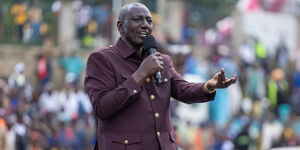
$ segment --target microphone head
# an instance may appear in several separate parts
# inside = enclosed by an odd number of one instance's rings
[[[151,35],[146,35],[144,38],[143,45],[145,50],[149,50],[151,48],[155,48],[156,49],[157,48],[155,38]]]

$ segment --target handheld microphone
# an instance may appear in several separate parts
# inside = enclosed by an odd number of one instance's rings
[[[155,39],[152,35],[148,35],[144,37],[144,43],[143,47],[144,45],[144,51],[145,49],[148,53],[150,55],[156,52],[157,46],[156,48],[156,43]],[[161,78],[161,74],[159,70],[154,76],[155,80],[155,82],[157,85],[161,84],[162,80]]]

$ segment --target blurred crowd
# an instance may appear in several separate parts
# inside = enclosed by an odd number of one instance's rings
[[[208,38],[203,38],[208,52],[207,57],[203,57],[199,60],[195,52],[200,47],[196,47],[194,51],[187,51],[184,55],[178,51],[175,54],[175,64],[185,79],[192,82],[206,81],[211,76],[222,68],[225,68],[225,75],[229,77],[234,75],[238,75],[238,81],[234,86],[227,89],[218,89],[214,101],[209,103],[188,105],[172,100],[172,116],[178,136],[178,142],[180,147],[185,150],[197,150],[208,149],[215,150],[246,150],[250,149],[259,150],[267,150],[276,147],[300,146],[300,113],[299,109],[300,105],[300,61],[291,59],[290,51],[283,38],[281,39],[276,47],[275,54],[271,55],[270,51],[255,37],[248,36],[236,51],[234,50],[228,37],[222,38],[216,38],[222,36],[218,31],[212,43]],[[169,48],[184,50],[183,46],[177,45]],[[296,58],[299,58],[299,52],[291,55],[297,55]],[[204,54],[205,50],[203,48],[200,53]]]
[[[236,52],[231,47],[227,38],[215,38],[220,40],[210,42],[204,37],[202,42],[205,48],[197,46],[193,48],[183,44],[158,43],[159,50],[172,56],[175,66],[185,79],[191,82],[202,82],[224,67],[226,76],[238,75],[238,80],[235,85],[227,89],[218,89],[214,102],[187,105],[171,99],[171,114],[177,134],[177,142],[181,150],[249,150],[256,149],[267,150],[273,147],[284,146],[298,146],[300,141],[300,113],[299,109],[300,105],[300,60],[291,61],[288,49],[283,40],[278,43],[275,55],[270,56],[265,46],[255,38],[249,36]],[[92,112],[92,107],[88,97],[83,90],[81,82],[84,68],[84,61],[74,52],[67,55],[61,55],[57,60],[65,74],[65,86],[56,88],[52,76],[55,72],[52,66],[53,60],[45,55],[41,54],[36,57],[36,74],[37,85],[33,85],[26,73],[26,64],[20,62],[16,64],[14,69],[8,77],[2,77],[0,81],[0,149],[7,150],[22,149],[91,149],[95,143],[96,125],[95,117]],[[207,53],[206,57],[199,58],[198,54],[203,55]],[[238,59],[235,59],[236,54]]]
[[[52,70],[52,62],[46,55],[38,54],[36,61],[36,79],[38,84],[34,85],[29,79],[26,69],[26,65],[22,62],[17,63],[14,68],[12,73],[7,77],[0,78],[0,150],[24,150],[28,149],[32,150],[49,149],[92,149],[95,143],[96,123],[92,111],[92,107],[88,97],[79,83],[79,78],[84,67],[83,60],[72,52],[70,55],[63,55],[59,57],[58,62],[61,67],[65,72],[65,83],[63,87],[57,87],[53,81],[52,77],[54,70]]]
[[[10,40],[14,42],[26,44],[42,44],[44,40],[51,38],[56,38],[59,17],[63,4],[63,0],[54,0],[47,2],[41,2],[33,0],[17,0],[10,2],[5,3],[0,0],[0,4],[3,3],[3,6],[0,7],[0,28],[6,27],[10,30],[6,31],[0,31],[0,39]],[[105,3],[100,5],[91,5],[84,1],[78,0],[74,0],[71,5],[74,12],[74,21],[76,32],[76,38],[78,47],[85,48],[94,48],[94,39],[100,38],[105,41],[111,40],[111,10],[110,5]],[[8,31],[12,30],[12,39],[4,39],[8,38],[3,35],[8,35]],[[13,18],[12,20],[9,18]]]
[[[10,8],[10,14],[13,18],[14,32],[13,41],[17,41],[18,42],[36,44],[40,43],[48,36],[49,32],[49,25],[44,21],[43,17],[43,13],[41,7],[35,3],[31,3],[30,5],[26,4],[24,1],[20,0],[21,1],[15,1]]]

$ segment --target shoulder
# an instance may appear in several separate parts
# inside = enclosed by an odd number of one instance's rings
[[[95,50],[90,54],[92,55],[109,55],[111,52],[112,54],[113,48],[111,47],[112,46],[108,47],[99,48]]]
[[[88,59],[92,59],[101,57],[108,58],[110,57],[115,53],[112,46],[107,47],[99,48],[95,50],[90,54]]]
[[[112,47],[106,47],[102,48],[99,48],[93,51],[89,56],[87,60],[87,64],[89,65],[90,64],[97,64],[99,65],[108,64],[111,59],[111,58],[113,55],[113,51]]]

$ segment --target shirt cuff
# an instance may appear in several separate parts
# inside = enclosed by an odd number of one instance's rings
[[[130,95],[135,95],[141,92],[142,91],[142,87],[137,84],[134,80],[133,77],[130,76],[127,80],[126,84],[125,84],[129,91],[130,91]]]

